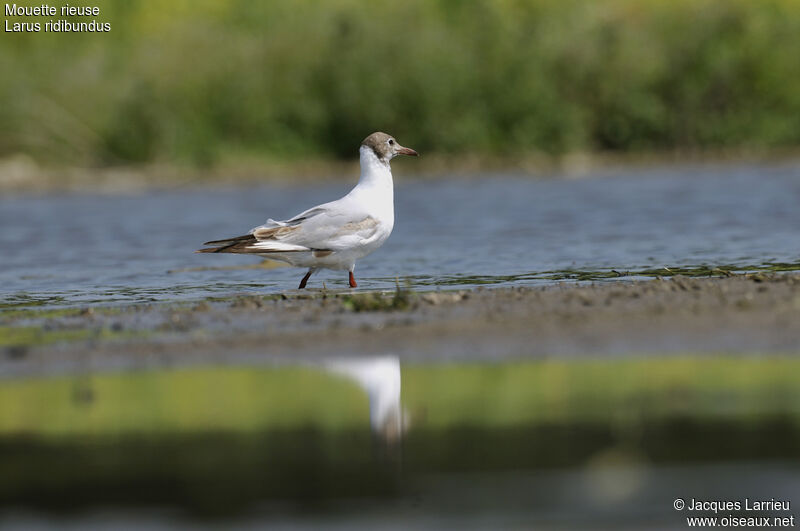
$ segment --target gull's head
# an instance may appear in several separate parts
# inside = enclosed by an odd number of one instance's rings
[[[415,150],[401,146],[392,136],[382,132],[375,132],[365,138],[361,145],[372,150],[377,158],[382,162],[387,163],[393,158],[398,155],[419,156]]]

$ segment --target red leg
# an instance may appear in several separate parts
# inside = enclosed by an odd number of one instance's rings
[[[350,271],[349,274],[349,284],[351,288],[356,288],[357,286],[357,284],[352,271]]]
[[[301,281],[298,289],[304,289],[312,273],[312,272],[310,269],[302,279]]]

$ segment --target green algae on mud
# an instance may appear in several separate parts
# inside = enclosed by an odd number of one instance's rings
[[[8,347],[13,348],[43,346],[75,342],[83,342],[91,340],[98,341],[117,341],[147,337],[146,331],[129,331],[103,327],[99,328],[56,329],[50,330],[46,329],[41,326],[0,326],[0,347]]]
[[[34,308],[26,307],[18,307],[4,310],[0,308],[0,325],[25,320],[43,320],[70,317],[90,316],[97,314],[107,316],[113,315],[125,311],[123,307],[98,306],[71,308],[50,308],[38,306]]]
[[[363,350],[356,339],[366,330],[394,330],[406,329],[416,341],[392,339],[390,344],[407,349],[433,344],[459,344],[465,336],[484,330],[475,339],[482,343],[489,337],[498,342],[491,350],[516,350],[515,341],[536,331],[536,344],[561,337],[561,343],[584,348],[574,342],[575,318],[591,327],[591,334],[603,342],[624,340],[633,334],[619,326],[622,321],[658,316],[659,320],[639,324],[656,338],[680,337],[704,319],[708,330],[715,330],[717,335],[705,333],[706,341],[689,343],[680,350],[716,350],[730,334],[748,334],[745,350],[784,351],[793,347],[791,330],[778,327],[776,319],[791,319],[800,301],[800,276],[789,273],[705,274],[722,268],[695,271],[695,277],[679,274],[686,270],[669,268],[663,280],[630,280],[598,282],[559,282],[553,285],[505,287],[469,290],[416,290],[398,287],[391,291],[368,291],[313,289],[261,295],[247,294],[187,301],[73,308],[17,308],[0,312],[0,349],[35,347],[43,354],[49,345],[59,345],[59,360],[87,351],[99,353],[94,359],[100,363],[109,354],[120,354],[119,345],[131,347],[126,355],[172,344],[178,358],[189,360],[191,356],[178,354],[188,348],[215,356],[215,350],[231,353],[237,349],[268,349],[273,353],[305,344],[303,352],[321,352],[314,345],[328,344],[328,350]],[[340,336],[338,329],[358,332],[349,339]],[[671,315],[669,324],[659,316]],[[21,363],[9,370],[21,370]],[[56,361],[54,352],[46,355]],[[35,370],[30,363],[25,370]]]
[[[761,356],[756,353],[750,357],[669,357],[642,359],[517,361],[506,363],[411,364],[402,368],[402,403],[411,412],[410,425],[438,429],[472,426],[504,427],[593,422],[632,425],[656,418],[712,419],[721,418],[746,423],[762,418],[782,418],[800,427],[800,358]],[[330,431],[354,429],[369,422],[366,396],[354,384],[326,372],[323,365],[259,367],[221,367],[118,373],[98,373],[0,382],[0,438],[22,435],[29,437],[59,437],[161,433],[244,432],[311,428]]]
[[[399,286],[392,297],[379,292],[374,292],[359,294],[347,295],[343,296],[342,305],[343,308],[357,312],[368,311],[401,311],[410,309],[414,307],[414,302],[417,296],[412,290],[406,289],[400,289]]]
[[[547,285],[570,281],[584,282],[653,279],[681,276],[695,278],[718,278],[739,275],[764,275],[800,271],[800,261],[727,264],[709,264],[648,268],[568,269],[525,272],[511,275],[475,275],[413,276],[375,279],[397,283],[396,290],[369,291],[342,289],[309,289],[299,294],[295,290],[259,295],[230,294],[231,290],[256,290],[264,286],[254,283],[239,284],[236,288],[226,287],[228,292],[199,299],[186,296],[195,288],[184,286],[154,289],[142,289],[131,287],[114,288],[96,300],[82,301],[79,305],[71,304],[63,296],[27,293],[13,296],[0,303],[0,324],[12,317],[46,317],[49,311],[51,317],[59,316],[55,312],[63,310],[65,315],[89,308],[108,313],[138,305],[161,304],[190,305],[205,301],[211,303],[239,299],[261,298],[265,301],[283,298],[344,298],[346,307],[360,311],[411,308],[414,304],[405,304],[414,299],[414,294],[432,293],[439,290],[461,290],[484,286]],[[387,306],[384,299],[387,294],[394,295],[393,303]],[[256,267],[265,267],[259,263]]]
[[[432,279],[428,278],[413,278],[414,283],[426,286],[451,286],[456,287],[465,283],[480,285],[491,285],[510,284],[522,281],[564,281],[571,280],[584,282],[614,280],[626,280],[683,276],[694,278],[717,278],[738,275],[750,276],[764,274],[800,271],[800,262],[765,262],[757,264],[732,264],[685,266],[665,266],[657,268],[620,269],[570,269],[525,273],[514,275],[490,276],[456,276]]]

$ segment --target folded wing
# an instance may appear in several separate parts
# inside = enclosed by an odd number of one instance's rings
[[[222,240],[209,241],[204,244],[210,246],[196,251],[206,253],[250,253],[255,254],[338,251],[355,247],[374,237],[378,230],[379,222],[371,216],[357,213],[347,209],[331,208],[332,203],[312,208],[286,221],[268,220],[266,224],[252,229],[249,234]]]

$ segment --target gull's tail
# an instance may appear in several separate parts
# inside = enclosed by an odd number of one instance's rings
[[[254,251],[246,249],[251,245],[254,244],[258,241],[253,234],[249,234],[228,239],[209,241],[202,244],[210,247],[200,249],[195,251],[197,253],[218,253],[222,252],[229,253],[251,253]]]
[[[204,245],[212,246],[197,250],[196,253],[238,253],[259,254],[282,253],[311,252],[331,254],[329,250],[323,249],[313,249],[300,245],[283,242],[273,239],[263,239],[264,237],[271,238],[276,230],[280,230],[281,226],[276,229],[264,230],[258,230],[254,233],[227,239],[205,242]]]

